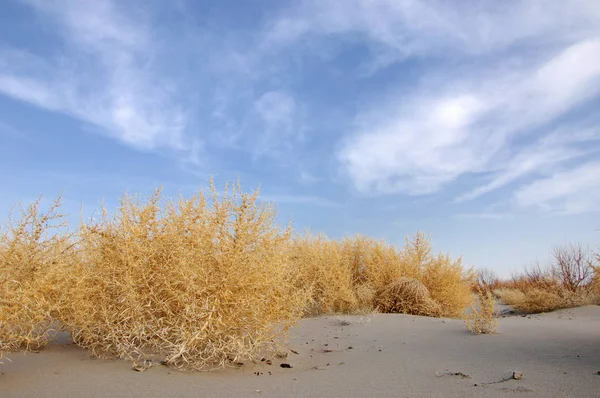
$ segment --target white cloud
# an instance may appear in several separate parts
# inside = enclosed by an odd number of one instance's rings
[[[295,101],[291,96],[285,93],[277,91],[270,91],[263,94],[255,103],[255,108],[267,125],[271,128],[289,128],[293,121],[295,106]]]
[[[464,78],[449,85],[433,88],[425,87],[416,92],[362,117],[352,139],[345,143],[339,154],[340,160],[357,188],[363,192],[424,194],[438,191],[446,184],[467,173],[494,172],[492,181],[466,195],[461,199],[470,199],[502,186],[546,163],[559,163],[579,156],[578,150],[565,147],[542,148],[520,153],[518,138],[544,126],[600,93],[600,63],[592,61],[600,58],[600,38],[577,43],[559,52],[536,67],[488,72],[486,77]]]
[[[485,1],[474,4],[469,2],[451,2],[439,0],[422,1],[410,0],[349,0],[342,2],[334,0],[305,0],[296,3],[282,14],[280,18],[271,24],[266,34],[265,46],[282,46],[305,38],[312,39],[316,36],[327,36],[358,33],[371,45],[377,62],[387,65],[405,57],[417,55],[442,55],[498,53],[514,46],[528,45],[532,39],[541,44],[552,43],[557,40],[566,43],[582,40],[591,36],[600,34],[600,3],[594,0],[577,0],[546,2],[514,1]]]
[[[515,194],[515,200],[518,206],[525,208],[532,207],[548,212],[563,214],[573,214],[594,211],[600,211],[600,176],[600,162],[590,162],[566,171],[557,173],[550,177],[539,180],[520,188]]]
[[[173,100],[168,84],[153,67],[158,47],[142,12],[138,12],[133,18],[122,11],[119,4],[109,0],[88,2],[61,0],[48,1],[27,0],[26,3],[53,23],[64,45],[64,52],[53,58],[44,58],[29,54],[6,51],[1,54],[6,60],[0,64],[0,93],[55,111],[59,111],[100,127],[103,132],[137,148],[152,149],[159,147],[183,149],[186,114]]]
[[[289,156],[290,149],[293,149],[294,145],[304,139],[302,112],[298,107],[294,98],[290,93],[282,91],[269,91],[262,94],[254,102],[254,113],[250,119],[250,127],[255,130],[246,134],[246,148],[250,149],[255,159],[261,156],[266,155],[273,157]],[[258,123],[252,123],[255,116],[258,116]]]

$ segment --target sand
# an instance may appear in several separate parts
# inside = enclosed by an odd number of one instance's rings
[[[493,397],[600,397],[600,305],[579,308],[532,316],[509,316],[500,319],[497,335],[470,335],[461,320],[428,318],[414,316],[376,314],[365,316],[321,317],[302,320],[292,331],[292,346],[299,354],[290,353],[287,359],[257,365],[247,364],[239,368],[209,373],[183,373],[159,365],[142,372],[133,371],[129,362],[89,359],[86,353],[63,337],[40,353],[10,353],[11,362],[0,365],[0,397],[216,397]],[[293,368],[280,368],[282,362],[289,363]]]

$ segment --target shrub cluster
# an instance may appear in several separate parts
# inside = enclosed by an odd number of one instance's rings
[[[460,317],[473,298],[470,289],[474,276],[474,271],[463,267],[460,259],[454,261],[446,254],[432,255],[430,240],[420,232],[411,238],[407,239],[404,248],[400,249],[385,243],[361,236],[335,241],[328,240],[322,236],[313,237],[309,236],[299,237],[291,242],[291,264],[297,271],[299,285],[310,289],[310,304],[306,311],[307,316],[328,313],[353,313],[374,310],[382,312],[399,312],[421,315],[453,317]],[[427,305],[416,304],[427,300]]]
[[[599,302],[600,294],[599,269],[595,263],[597,260],[591,250],[585,249],[580,245],[568,245],[554,248],[552,252],[552,261],[546,266],[537,265],[533,268],[527,269],[520,275],[513,276],[511,280],[500,282],[495,285],[494,294],[505,303],[524,313],[536,313],[547,312],[563,308],[569,308]]]
[[[276,224],[276,210],[272,205],[258,201],[259,192],[243,193],[239,184],[229,185],[221,195],[211,182],[211,191],[175,201],[163,200],[159,191],[147,199],[126,195],[113,215],[104,207],[98,220],[83,221],[75,233],[68,231],[57,200],[46,213],[40,210],[38,201],[23,211],[19,221],[10,220],[0,237],[0,353],[19,349],[38,350],[51,339],[56,327],[70,332],[75,342],[99,357],[116,357],[140,363],[161,363],[178,368],[205,369],[226,366],[238,361],[259,359],[280,350],[288,329],[302,316],[339,313],[357,313],[369,311],[400,312],[432,316],[460,317],[472,299],[473,272],[445,254],[432,255],[430,241],[421,233],[408,240],[402,249],[361,236],[334,241],[321,236],[294,236],[290,227],[283,229]]]

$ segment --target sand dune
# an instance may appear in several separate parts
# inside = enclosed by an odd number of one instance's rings
[[[505,317],[501,319],[497,335],[470,335],[461,320],[378,314],[366,316],[321,317],[302,320],[292,333],[292,347],[298,354],[290,352],[288,358],[275,360],[270,366],[264,362],[256,365],[248,363],[239,368],[209,373],[183,373],[161,366],[151,368],[143,372],[135,372],[127,362],[89,359],[86,352],[61,338],[39,354],[10,353],[11,361],[0,366],[0,397],[7,397],[199,397],[367,397],[503,397],[516,396],[539,397],[600,397],[600,306],[588,306],[541,315]],[[292,368],[279,367],[282,362],[291,364]]]

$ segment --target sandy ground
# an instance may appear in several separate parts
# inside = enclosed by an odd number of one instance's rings
[[[85,351],[59,340],[39,354],[10,353],[12,361],[0,366],[0,397],[230,397],[493,397],[600,397],[600,305],[580,308],[533,316],[509,316],[500,319],[498,334],[474,336],[468,333],[462,321],[399,315],[378,314],[366,316],[322,317],[303,320],[292,332],[292,346],[299,354],[290,353],[287,359],[257,365],[247,364],[240,368],[212,373],[183,373],[160,366],[136,373],[128,362],[89,359]],[[524,374],[520,381],[511,377],[515,371]],[[280,368],[282,361],[291,364],[293,369]]]

